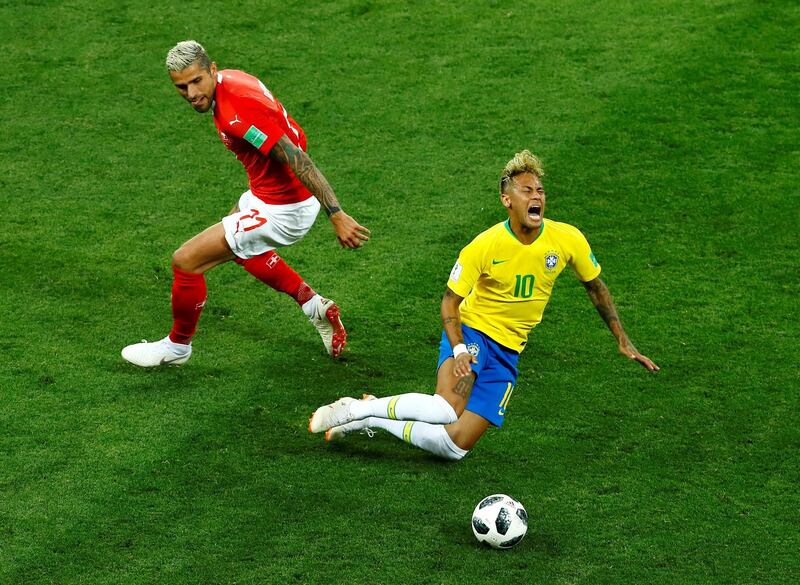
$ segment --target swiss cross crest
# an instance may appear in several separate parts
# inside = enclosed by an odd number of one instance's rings
[[[233,143],[233,140],[224,132],[220,130],[221,131],[218,131],[220,138],[227,148],[230,148]]]
[[[557,252],[551,249],[545,256],[545,266],[548,271],[552,271],[557,267],[559,260],[559,256]]]

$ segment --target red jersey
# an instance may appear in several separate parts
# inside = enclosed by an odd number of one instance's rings
[[[244,166],[248,175],[250,191],[267,204],[285,204],[303,201],[312,196],[288,166],[270,157],[268,153],[284,134],[297,146],[306,150],[306,138],[304,132],[262,82],[247,73],[236,70],[222,70],[218,72],[214,101],[213,117],[215,125],[222,141]]]

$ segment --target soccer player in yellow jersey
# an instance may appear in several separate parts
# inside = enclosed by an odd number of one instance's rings
[[[314,412],[309,423],[310,432],[326,432],[326,440],[335,440],[349,433],[380,428],[409,443],[449,460],[458,460],[464,457],[490,425],[501,426],[516,382],[519,355],[526,345],[529,332],[540,322],[557,276],[569,265],[586,289],[590,299],[618,342],[619,352],[653,372],[660,368],[637,350],[624,331],[608,288],[599,277],[601,270],[584,235],[574,226],[544,218],[546,199],[541,180],[543,173],[540,161],[526,149],[508,162],[500,178],[500,200],[508,213],[508,219],[484,231],[463,249],[451,272],[441,309],[444,331],[441,342],[436,393],[432,395],[412,393],[378,399],[365,395],[364,399],[343,398]]]

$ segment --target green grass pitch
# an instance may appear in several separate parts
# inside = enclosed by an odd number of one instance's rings
[[[800,182],[798,4],[787,0],[462,2],[406,1],[168,3],[42,1],[0,2],[3,85],[0,95],[0,584],[488,583],[800,583],[800,420],[798,336]],[[540,155],[546,165],[547,216],[579,226],[590,240],[633,342],[663,368],[656,376],[622,358],[577,281],[565,272],[520,362],[520,378],[503,430],[489,432],[464,461],[447,465],[384,434],[329,446],[305,429],[311,410],[344,394],[430,392],[434,384],[441,294],[456,254],[475,234],[506,217],[496,197],[496,178],[508,158],[524,147]],[[172,89],[162,64],[167,50],[186,37],[201,41],[221,67],[244,69],[264,80],[308,133],[310,152],[351,214],[373,230],[373,240],[360,252],[342,252],[322,217],[305,240],[282,254],[315,288],[340,302],[351,341],[345,360],[332,364],[298,309],[232,264],[209,273],[209,298],[189,365],[147,372],[124,363],[118,352],[127,343],[164,336],[169,327],[170,255],[182,242],[223,216],[246,187],[245,173],[216,137],[210,115],[198,116]],[[478,547],[469,528],[470,511],[482,496],[505,491],[525,504],[532,521],[520,546],[504,553]]]

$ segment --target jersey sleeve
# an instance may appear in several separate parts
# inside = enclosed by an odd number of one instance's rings
[[[483,270],[483,254],[482,247],[478,245],[475,240],[463,248],[459,255],[458,259],[452,269],[449,278],[447,286],[455,293],[463,298],[471,292]]]
[[[284,131],[275,112],[265,107],[243,103],[235,109],[236,117],[242,124],[236,124],[225,131],[243,139],[267,156],[270,151],[283,135]]]
[[[569,263],[579,280],[583,282],[587,282],[597,278],[601,272],[601,268],[594,255],[586,238],[580,231],[576,229],[574,238],[572,238]]]

